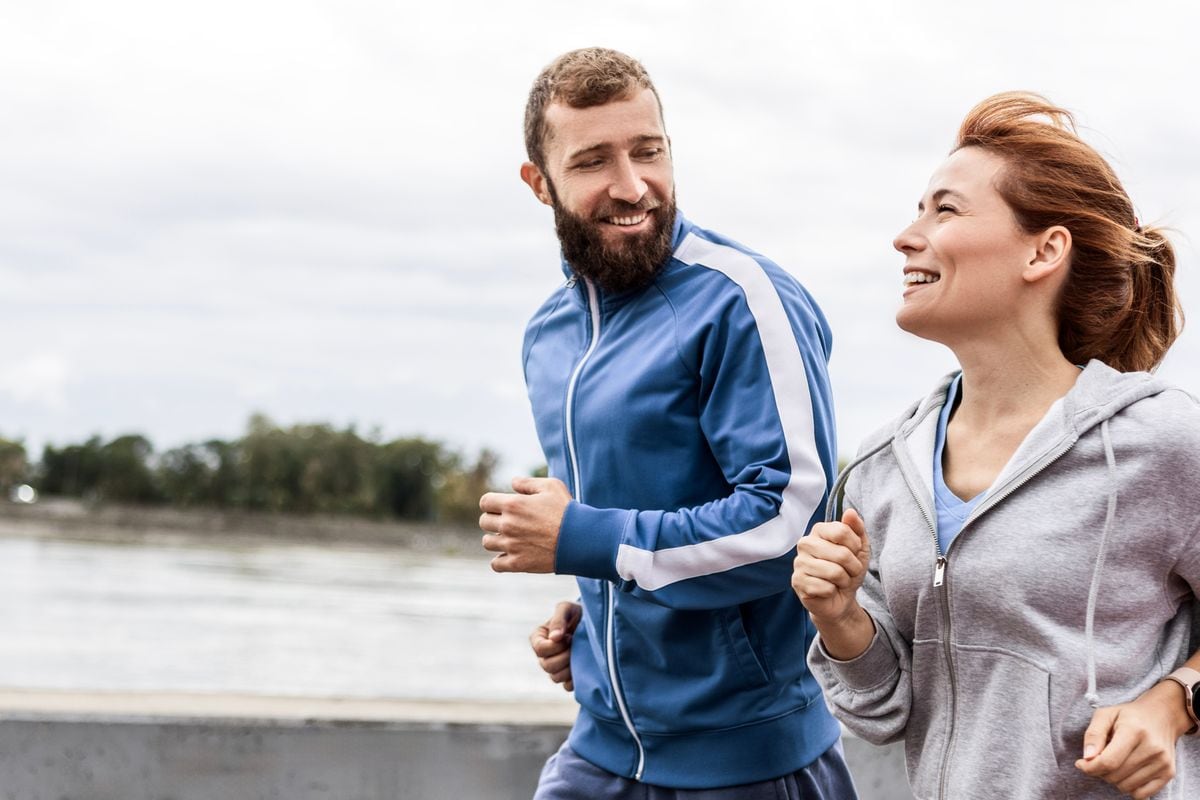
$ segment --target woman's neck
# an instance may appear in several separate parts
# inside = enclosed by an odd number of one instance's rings
[[[963,369],[960,402],[948,424],[942,462],[944,483],[960,498],[971,498],[990,487],[1029,433],[1045,415],[1054,402],[1066,394],[1081,372],[1063,356],[1057,347],[1040,349],[1000,348],[990,346],[975,352],[956,351]]]
[[[1066,394],[1074,384],[1080,372],[1079,368],[1068,360],[1058,348],[1012,348],[1001,350],[994,348],[975,349],[964,352],[956,351],[963,373],[960,405],[955,414],[956,419],[971,429],[980,430],[999,422],[1040,419],[1054,402]]]

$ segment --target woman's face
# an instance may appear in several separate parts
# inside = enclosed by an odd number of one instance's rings
[[[922,337],[949,345],[989,333],[993,325],[1010,323],[1021,301],[1022,270],[1036,254],[1035,239],[1020,228],[1009,206],[994,187],[1005,165],[1001,158],[979,148],[969,147],[956,151],[934,173],[918,206],[918,217],[894,239],[894,247],[905,256],[903,299],[896,320],[901,328]]]

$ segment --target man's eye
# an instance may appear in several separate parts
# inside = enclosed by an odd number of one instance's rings
[[[952,206],[943,204],[937,207],[937,211],[939,214],[944,213],[957,213],[957,209]]]
[[[654,159],[661,155],[663,151],[662,148],[652,148],[637,152],[637,158],[648,159]]]

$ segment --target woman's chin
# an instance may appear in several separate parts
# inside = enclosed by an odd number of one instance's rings
[[[896,313],[895,322],[900,329],[908,333],[918,336],[923,336],[922,331],[923,327],[922,323],[921,316],[906,306],[902,306]]]

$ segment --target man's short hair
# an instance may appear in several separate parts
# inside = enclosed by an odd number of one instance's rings
[[[661,118],[661,100],[647,72],[639,61],[618,51],[605,48],[592,47],[573,50],[558,57],[541,72],[531,88],[527,103],[524,122],[525,143],[529,160],[545,174],[545,148],[550,134],[545,121],[545,109],[554,102],[562,102],[574,108],[584,108],[601,105],[616,99],[625,99],[641,89],[651,89],[658,104]]]

